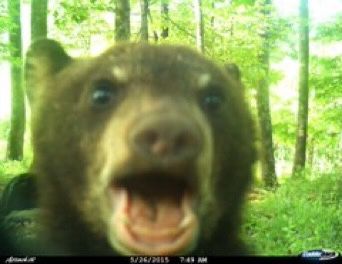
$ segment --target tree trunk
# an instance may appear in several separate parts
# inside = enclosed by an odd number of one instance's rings
[[[11,120],[7,151],[7,158],[11,160],[22,160],[23,156],[23,147],[25,127],[25,108],[24,93],[22,85],[22,53],[21,30],[20,17],[21,19],[21,11],[20,0],[7,0],[8,8],[11,24],[11,28],[9,34],[9,38],[11,49],[11,60],[12,58],[11,67]]]
[[[300,175],[298,172],[305,168],[306,152],[307,133],[308,121],[308,102],[309,88],[308,84],[309,66],[309,19],[308,0],[301,0],[300,3],[299,35],[299,87],[298,112],[298,119],[296,137],[296,141],[295,154],[292,175]]]
[[[33,41],[40,38],[46,38],[47,36],[47,16],[48,0],[32,0],[31,5],[31,41]]]
[[[130,38],[130,1],[128,0],[115,0],[115,40],[118,41],[122,41],[129,40]]]
[[[168,15],[169,17],[169,1],[167,0],[161,0],[161,37],[164,39],[168,38],[169,34]]]
[[[148,26],[148,22],[149,4],[149,0],[140,0],[141,10],[141,40],[147,42],[148,42],[149,35]]]
[[[277,187],[277,181],[275,169],[274,148],[273,144],[271,115],[270,111],[269,100],[269,64],[270,48],[269,41],[268,17],[270,16],[269,7],[272,5],[271,0],[265,0],[262,9],[262,14],[266,17],[266,21],[264,27],[264,32],[261,36],[262,40],[262,48],[260,58],[261,69],[262,69],[261,79],[259,80],[257,92],[257,106],[261,136],[261,155],[262,171],[262,175],[264,182],[267,187]]]
[[[32,0],[31,3],[31,42],[33,42],[38,39],[47,37],[47,18],[48,0]],[[32,102],[32,99],[28,91],[33,91],[34,87],[29,88],[27,82],[25,82],[25,86],[25,90],[29,105],[31,106]],[[26,81],[27,76],[25,71],[25,81]],[[25,67],[26,72],[26,68],[27,64]]]
[[[210,25],[213,30],[215,26],[215,17],[213,14],[210,19]],[[211,1],[211,5],[212,13],[215,9],[215,1],[213,0]]]
[[[204,28],[203,24],[202,5],[202,1],[200,0],[195,0],[193,1],[194,5],[194,10],[196,25],[196,46],[198,50],[202,53],[204,53]]]
[[[313,136],[310,141],[309,139],[308,154],[308,158],[307,163],[308,165],[311,169],[312,171],[314,164],[315,147],[315,140]]]

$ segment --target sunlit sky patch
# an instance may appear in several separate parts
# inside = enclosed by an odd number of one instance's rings
[[[321,23],[326,22],[338,14],[342,12],[342,0],[309,0],[310,10],[310,17],[314,23]],[[279,13],[283,16],[290,16],[297,15],[299,7],[299,0],[272,0],[277,9]]]

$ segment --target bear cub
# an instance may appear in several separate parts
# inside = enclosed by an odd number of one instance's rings
[[[57,41],[45,39],[33,43],[28,52],[26,66],[27,90],[32,106],[32,137],[34,156],[33,167],[37,177],[37,189],[43,229],[40,235],[42,242],[37,253],[46,254],[75,255],[233,255],[246,253],[246,249],[239,237],[241,210],[245,195],[251,180],[251,168],[255,158],[253,125],[244,97],[241,83],[235,67],[222,68],[190,48],[174,45],[155,45],[139,43],[127,43],[115,45],[98,56],[85,58],[71,58]]]

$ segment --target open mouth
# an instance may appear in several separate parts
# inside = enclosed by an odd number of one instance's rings
[[[111,222],[112,234],[111,241],[115,248],[124,254],[157,255],[175,255],[184,254],[192,249],[196,240],[198,228],[198,220],[194,211],[193,204],[196,193],[194,184],[192,184],[179,175],[172,175],[152,173],[148,174],[132,175],[114,181],[111,186],[111,195],[114,207],[114,213]]]

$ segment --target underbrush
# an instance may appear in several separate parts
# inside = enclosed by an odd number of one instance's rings
[[[21,161],[14,161],[6,160],[7,140],[9,132],[9,120],[0,120],[0,191],[4,185],[14,176],[27,171],[29,167],[32,160],[32,148],[30,144],[30,140],[28,140],[30,136],[29,131],[26,131],[25,135],[24,146],[24,159]]]
[[[314,175],[309,175],[305,178],[297,179],[288,178],[275,192],[267,192],[261,200],[249,201],[246,207],[244,218],[245,222],[242,230],[244,239],[254,247],[256,254],[261,255],[297,255],[306,250],[323,248],[341,252],[342,248],[342,175],[338,173],[330,173],[332,174]]]

